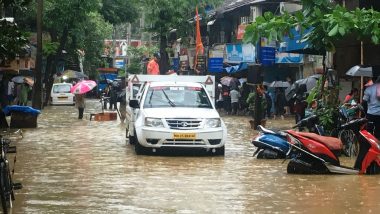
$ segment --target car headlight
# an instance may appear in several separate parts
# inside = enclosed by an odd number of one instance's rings
[[[145,118],[145,126],[154,127],[164,127],[164,126],[161,119],[159,118]]]
[[[205,127],[208,128],[214,128],[221,127],[221,120],[218,118],[213,118],[211,119],[206,119],[205,123]]]

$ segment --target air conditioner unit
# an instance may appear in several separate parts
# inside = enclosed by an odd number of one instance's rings
[[[280,3],[280,13],[283,14],[286,12],[291,13],[295,12],[302,9],[302,5],[301,5],[297,3],[281,2]]]
[[[251,6],[250,9],[250,13],[252,22],[254,22],[257,17],[262,15],[262,11],[260,7],[256,6]]]

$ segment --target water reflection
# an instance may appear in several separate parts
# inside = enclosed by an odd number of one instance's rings
[[[38,120],[39,128],[24,131],[25,138],[17,142],[18,152],[15,179],[23,183],[24,188],[17,192],[13,213],[225,213],[319,213],[323,210],[333,213],[375,213],[380,207],[377,198],[379,191],[379,176],[340,176],[336,175],[322,176],[290,175],[286,174],[286,163],[281,160],[258,160],[252,157],[254,150],[249,140],[256,134],[251,130],[248,122],[249,118],[241,117],[224,117],[229,130],[225,157],[198,157],[136,156],[132,147],[125,142],[125,126],[118,121],[103,122],[89,121],[88,113],[98,111],[98,101],[88,101],[86,110],[85,121],[77,120],[77,110],[70,106],[46,107]],[[268,121],[268,126],[284,128],[289,127],[293,120],[283,121]],[[354,162],[345,157],[343,162],[349,164]]]

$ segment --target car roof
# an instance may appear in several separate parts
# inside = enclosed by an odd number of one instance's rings
[[[152,82],[151,81],[150,86],[181,86],[198,87],[202,87],[202,84],[197,82]]]
[[[70,83],[55,83],[52,85],[73,85]]]

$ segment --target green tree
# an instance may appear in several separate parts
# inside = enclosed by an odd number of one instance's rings
[[[103,16],[97,12],[93,12],[88,14],[86,22],[81,23],[81,27],[78,28],[73,31],[73,35],[77,40],[77,46],[84,50],[85,55],[84,60],[84,64],[83,66],[85,71],[87,71],[90,77],[96,77],[96,66],[101,63],[101,56],[104,50],[103,47],[105,37],[106,38],[110,38],[112,34],[112,25],[104,20]]]
[[[274,40],[281,41],[286,34],[292,38],[291,29],[300,28],[302,36],[302,41],[308,41],[309,47],[320,53],[331,52],[335,52],[335,46],[338,41],[348,36],[356,36],[357,40],[367,39],[371,40],[374,44],[380,44],[380,13],[372,9],[364,9],[357,8],[350,11],[338,4],[333,3],[328,0],[301,0],[304,9],[293,14],[286,13],[278,16],[270,12],[266,12],[263,16],[256,18],[255,22],[247,26],[244,41],[255,43],[262,37],[266,37],[270,40]],[[323,103],[325,108],[320,111],[320,115],[325,115],[325,117],[321,117],[323,123],[328,126],[331,125],[332,109],[336,109],[336,102],[328,102],[327,96],[334,96],[330,93],[323,93],[327,71],[324,63],[324,74],[320,83],[315,91],[318,95],[318,99]],[[310,32],[304,33],[307,28]]]
[[[46,66],[45,81],[46,91],[49,92],[54,81],[53,77],[56,66],[61,59],[78,59],[78,49],[85,50],[84,70],[92,70],[100,60],[103,49],[103,40],[110,37],[112,30],[111,24],[133,21],[138,16],[135,16],[137,10],[134,10],[135,0],[123,1],[117,1],[117,4],[113,3],[116,1],[102,0],[44,0],[44,12],[43,16],[44,26],[44,30],[49,36],[49,40],[44,42],[44,52],[46,54]],[[34,30],[34,26],[36,14],[35,9],[36,8],[34,1],[29,8],[29,12],[24,14],[23,23],[29,29]],[[49,98],[49,93],[46,93],[45,102],[45,106]],[[128,12],[128,14],[123,14],[123,12]]]
[[[137,5],[137,0],[102,0],[102,7],[100,11],[106,21],[115,25],[120,24],[127,22],[133,21],[139,15],[138,13],[139,11]]]
[[[210,5],[215,6],[222,2],[222,0],[153,0],[147,0],[142,2],[145,13],[146,11],[147,22],[150,23],[150,27],[146,30],[156,33],[159,42],[159,46],[161,55],[160,66],[160,72],[165,73],[168,69],[168,58],[166,50],[167,46],[167,33],[172,29],[177,29],[177,34],[180,36],[188,36],[195,28],[194,24],[191,25],[188,20],[195,15],[195,7],[198,6],[198,9],[201,13],[206,5]]]
[[[1,30],[0,39],[0,63],[4,61],[5,60],[14,59],[14,57],[22,52],[23,48],[27,43],[28,41],[26,38],[26,33],[21,30],[17,25],[17,24],[13,22],[9,22],[4,19],[0,21],[0,32]]]
[[[356,35],[357,39],[370,38],[375,45],[380,43],[380,13],[372,9],[356,9],[352,11],[348,11],[345,7],[332,3],[327,0],[301,0],[304,9],[293,14],[286,13],[278,16],[270,12],[266,12],[263,16],[258,17],[253,23],[247,26],[244,41],[256,43],[261,37],[265,37],[271,40],[276,40],[281,41],[286,34],[291,36],[291,30],[299,26],[302,33],[306,28],[311,31],[302,35],[304,41],[308,41],[309,47],[319,52],[329,51],[334,52],[336,42],[349,35]]]
[[[13,59],[16,55],[21,53],[28,41],[26,32],[21,28],[17,25],[17,22],[11,22],[2,18],[6,15],[2,12],[10,10],[15,13],[18,11],[24,11],[26,6],[28,5],[31,0],[0,0],[0,33],[1,31],[0,38],[0,63],[7,59],[9,60]]]
[[[142,61],[143,57],[147,57],[151,55],[158,50],[158,48],[154,46],[141,46],[139,47],[129,47],[128,52],[129,60],[130,64],[128,66],[128,70],[127,68],[128,73],[135,74],[142,74],[144,70],[144,65],[143,67]]]

